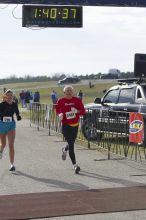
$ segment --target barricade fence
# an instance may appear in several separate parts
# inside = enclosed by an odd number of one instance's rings
[[[108,159],[114,154],[118,155],[123,158],[131,159],[145,163],[146,161],[146,151],[145,153],[146,145],[146,137],[145,130],[146,124],[144,127],[144,140],[140,143],[133,143],[129,141],[129,114],[131,113],[125,112],[116,112],[109,109],[95,109],[97,110],[88,109],[85,116],[81,117],[80,120],[78,132],[78,136],[77,138],[87,144],[88,148],[95,146],[99,150],[106,150]],[[35,125],[38,131],[41,127],[48,130],[48,135],[51,135],[51,130],[61,134],[61,124],[55,110],[55,106],[51,104],[49,105],[45,104],[33,103],[30,109],[30,126]]]

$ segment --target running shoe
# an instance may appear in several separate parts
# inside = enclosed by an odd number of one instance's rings
[[[67,152],[64,147],[63,149],[62,147],[62,160],[66,160]]]
[[[74,170],[76,174],[78,174],[80,170],[80,168],[76,163],[74,166]]]
[[[15,166],[12,166],[9,170],[9,171],[13,172],[17,171],[16,170]]]

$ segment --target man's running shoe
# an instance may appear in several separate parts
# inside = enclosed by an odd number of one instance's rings
[[[2,150],[0,150],[0,159],[2,159]]]
[[[9,170],[9,171],[13,172],[17,171],[16,170],[15,166],[12,166]]]
[[[80,170],[80,168],[76,163],[74,166],[74,170],[76,174],[78,174]]]
[[[62,147],[62,160],[66,160],[67,152],[64,147],[63,149]]]

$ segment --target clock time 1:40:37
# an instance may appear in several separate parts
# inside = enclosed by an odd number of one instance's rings
[[[77,9],[75,8],[67,8],[63,7],[61,8],[54,7],[50,8],[34,8],[34,13],[33,11],[34,15],[33,14],[34,18],[51,19],[76,19],[77,13]]]

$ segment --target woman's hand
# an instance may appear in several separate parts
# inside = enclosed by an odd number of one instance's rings
[[[17,121],[20,121],[22,118],[20,115],[17,115]]]

